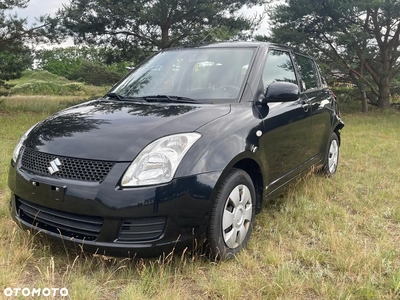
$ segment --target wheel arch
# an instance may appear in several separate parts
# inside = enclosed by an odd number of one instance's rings
[[[263,175],[260,167],[257,163],[257,162],[251,159],[248,158],[238,161],[231,167],[234,168],[240,169],[246,172],[251,178],[252,179],[256,194],[256,214],[260,212],[261,211],[263,195]]]
[[[333,132],[337,134],[339,142],[339,147],[341,143],[341,141],[340,130],[343,129],[343,128],[345,125],[342,120],[341,120],[339,116],[336,115],[336,116],[333,128],[334,128]]]
[[[248,159],[243,159],[236,162],[232,165],[226,168],[220,175],[215,190],[217,195],[214,199],[207,230],[206,245],[205,249],[213,260],[223,260],[231,258],[245,246],[251,234],[252,228],[257,210],[259,194],[259,189],[256,185],[259,181],[260,177],[258,173],[259,169],[257,164],[254,160]],[[232,210],[237,206],[232,203],[230,194],[237,188],[244,183],[253,183],[253,187],[247,187],[254,190],[255,204],[252,197],[252,211],[251,216],[248,220],[251,224],[245,228],[245,223],[242,221],[246,214],[248,218],[250,216],[243,211],[248,210],[247,206],[235,211]],[[243,230],[240,229],[241,234],[245,229],[245,234],[243,238],[239,238],[240,242],[236,241],[238,231],[238,227],[243,227]],[[237,220],[225,215],[228,210],[228,215],[236,216],[239,211],[239,216]],[[231,236],[236,236],[234,244],[230,244],[228,240],[231,240]],[[234,235],[224,234],[228,231]],[[227,227],[223,227],[225,223]]]
[[[340,130],[345,126],[341,124],[340,124],[336,126],[333,132],[336,133],[337,136],[339,141],[339,147],[341,144],[341,137]]]
[[[220,176],[216,185],[218,188],[231,169],[240,169],[244,171],[249,175],[252,180],[255,189],[256,195],[256,215],[261,211],[263,196],[263,192],[264,178],[262,170],[259,164],[255,160],[251,158],[246,157],[244,158],[237,158],[231,161],[223,171]]]

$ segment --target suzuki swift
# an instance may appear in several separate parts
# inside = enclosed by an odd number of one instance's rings
[[[10,204],[12,216],[20,226],[40,233],[69,247],[81,248],[85,251],[117,256],[153,256],[205,245],[211,255],[216,258],[227,258],[239,252],[246,244],[251,234],[256,214],[260,212],[264,202],[282,193],[286,187],[298,177],[314,168],[319,169],[329,176],[336,172],[339,158],[340,132],[344,125],[341,121],[335,96],[328,88],[315,61],[311,57],[280,45],[257,42],[226,42],[190,48],[172,49],[159,52],[136,67],[103,97],[63,110],[36,124],[24,134],[16,147],[10,164],[8,184],[12,192]]]

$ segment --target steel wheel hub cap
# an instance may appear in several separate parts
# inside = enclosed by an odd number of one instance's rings
[[[237,209],[235,215],[234,219],[236,226],[239,226],[243,224],[244,220],[244,212],[245,212],[243,207],[241,207]]]
[[[333,140],[331,143],[329,151],[328,163],[329,171],[332,175],[335,172],[338,164],[338,159],[339,149],[338,144],[336,140]]]
[[[237,185],[231,192],[229,196],[226,201],[224,210],[222,218],[222,226],[223,238],[226,245],[230,248],[235,248],[241,245],[247,235],[251,222],[253,212],[252,209],[252,200],[250,191],[247,186],[243,185]]]

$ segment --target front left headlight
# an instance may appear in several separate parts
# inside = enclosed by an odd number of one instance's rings
[[[192,146],[201,136],[201,134],[192,132],[193,133],[188,133],[176,134],[160,138],[151,143],[143,149],[130,165],[124,174],[121,184],[124,187],[128,187],[150,185],[170,182],[173,178],[178,167],[183,157]]]
[[[12,159],[14,163],[16,163],[22,146],[24,141],[25,141],[31,131],[38,123],[37,123],[31,127],[23,134],[15,148],[13,154]]]

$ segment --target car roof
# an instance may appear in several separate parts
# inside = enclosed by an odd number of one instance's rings
[[[219,42],[202,45],[198,45],[197,47],[202,48],[208,48],[212,47],[213,48],[225,47],[236,48],[255,48],[268,43],[263,42],[251,41],[227,41],[225,42]]]
[[[292,50],[294,53],[303,55],[308,57],[312,59],[312,57],[306,53],[300,51],[290,46],[276,43],[256,41],[226,41],[222,42],[210,43],[206,44],[190,45],[173,48],[165,49],[163,50],[166,51],[180,49],[184,48],[188,49],[192,48],[258,48],[262,46],[271,47],[278,47],[282,49]]]
[[[293,50],[293,52],[298,53],[305,55],[308,55],[290,46],[281,44],[268,42],[254,41],[225,41],[223,42],[219,42],[213,43],[188,46],[188,48],[222,48],[226,47],[233,48],[256,48],[261,46],[274,47],[289,49]]]

